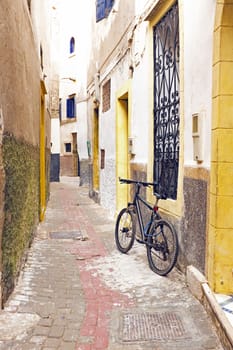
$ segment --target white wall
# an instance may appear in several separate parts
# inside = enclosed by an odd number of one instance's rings
[[[86,159],[88,158],[87,143],[87,106],[86,101],[82,103],[79,103],[77,106],[78,121],[77,119],[77,131],[78,129],[77,140],[79,157],[80,160]]]
[[[153,117],[153,112],[150,108],[150,100],[151,98],[149,88],[149,70],[148,47],[147,45],[148,41],[148,22],[143,22],[138,25],[135,31],[132,58],[134,69],[133,77],[132,96],[133,99],[132,104],[131,136],[135,138],[135,154],[134,161],[138,163],[147,163],[148,159],[149,135],[149,127],[151,124],[149,118]]]
[[[192,119],[192,114],[203,112],[205,121],[204,126],[204,135],[203,139],[204,151],[204,161],[202,166],[206,167],[210,167],[211,129],[211,120],[212,88],[212,63],[213,49],[212,45],[213,41],[213,30],[215,10],[216,5],[215,1],[209,0],[194,0],[196,1],[183,0],[183,14],[184,28],[180,35],[184,35],[184,161],[185,165],[196,165],[197,163],[193,159]]]
[[[60,152],[60,123],[59,118],[52,118],[51,121],[51,142],[52,144],[51,149],[51,153],[55,154],[59,154]]]

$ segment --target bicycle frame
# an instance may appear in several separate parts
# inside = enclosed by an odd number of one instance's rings
[[[141,243],[145,243],[145,238],[148,237],[147,231],[148,232],[149,231],[151,223],[154,217],[154,215],[158,221],[161,218],[157,210],[158,210],[157,203],[158,205],[158,199],[156,196],[156,201],[154,206],[152,206],[144,199],[139,194],[141,186],[139,183],[135,183],[136,188],[134,196],[133,201],[132,203],[128,203],[128,207],[132,206],[136,209],[136,213],[138,220],[141,236],[143,240]],[[143,221],[142,214],[140,206],[140,201],[145,206],[151,211],[151,217],[149,222],[144,226]]]

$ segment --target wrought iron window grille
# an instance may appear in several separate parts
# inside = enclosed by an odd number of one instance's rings
[[[166,194],[170,199],[176,199],[177,195],[178,172],[179,160],[179,123],[180,119],[179,110],[180,101],[179,90],[179,27],[178,6],[176,2],[162,19],[155,25],[153,34],[154,46],[154,170],[154,182],[156,182],[155,191]]]

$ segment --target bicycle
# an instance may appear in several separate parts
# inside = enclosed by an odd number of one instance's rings
[[[137,221],[140,229],[140,238],[136,237],[136,241],[146,245],[148,262],[152,271],[162,276],[164,276],[168,274],[176,264],[178,255],[178,240],[176,232],[172,224],[161,217],[158,211],[158,203],[160,199],[167,199],[166,195],[162,195],[158,193],[154,193],[156,198],[154,207],[140,196],[140,191],[142,187],[146,187],[155,186],[155,183],[146,182],[119,178],[120,184],[134,184],[135,186],[133,201],[128,203],[127,207],[122,209],[119,213],[117,217],[115,231],[115,240],[118,250],[123,253],[127,253],[133,246],[135,240],[137,223]],[[140,205],[141,202],[150,212],[150,219],[146,225],[144,225]]]

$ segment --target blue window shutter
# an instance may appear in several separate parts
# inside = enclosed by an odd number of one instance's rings
[[[70,54],[72,54],[75,50],[75,40],[73,36],[70,40]]]
[[[73,117],[76,117],[76,99],[77,98],[73,97]]]
[[[67,118],[71,118],[75,117],[75,98],[71,98],[67,99],[66,103],[67,111]]]
[[[97,22],[103,19],[104,17],[105,19],[105,0],[97,0],[96,3],[96,22]]]
[[[66,111],[67,117],[70,117],[70,101],[68,98],[66,101]]]
[[[107,10],[108,14],[109,13],[113,6],[114,2],[114,0],[105,0],[106,5],[105,6]]]

